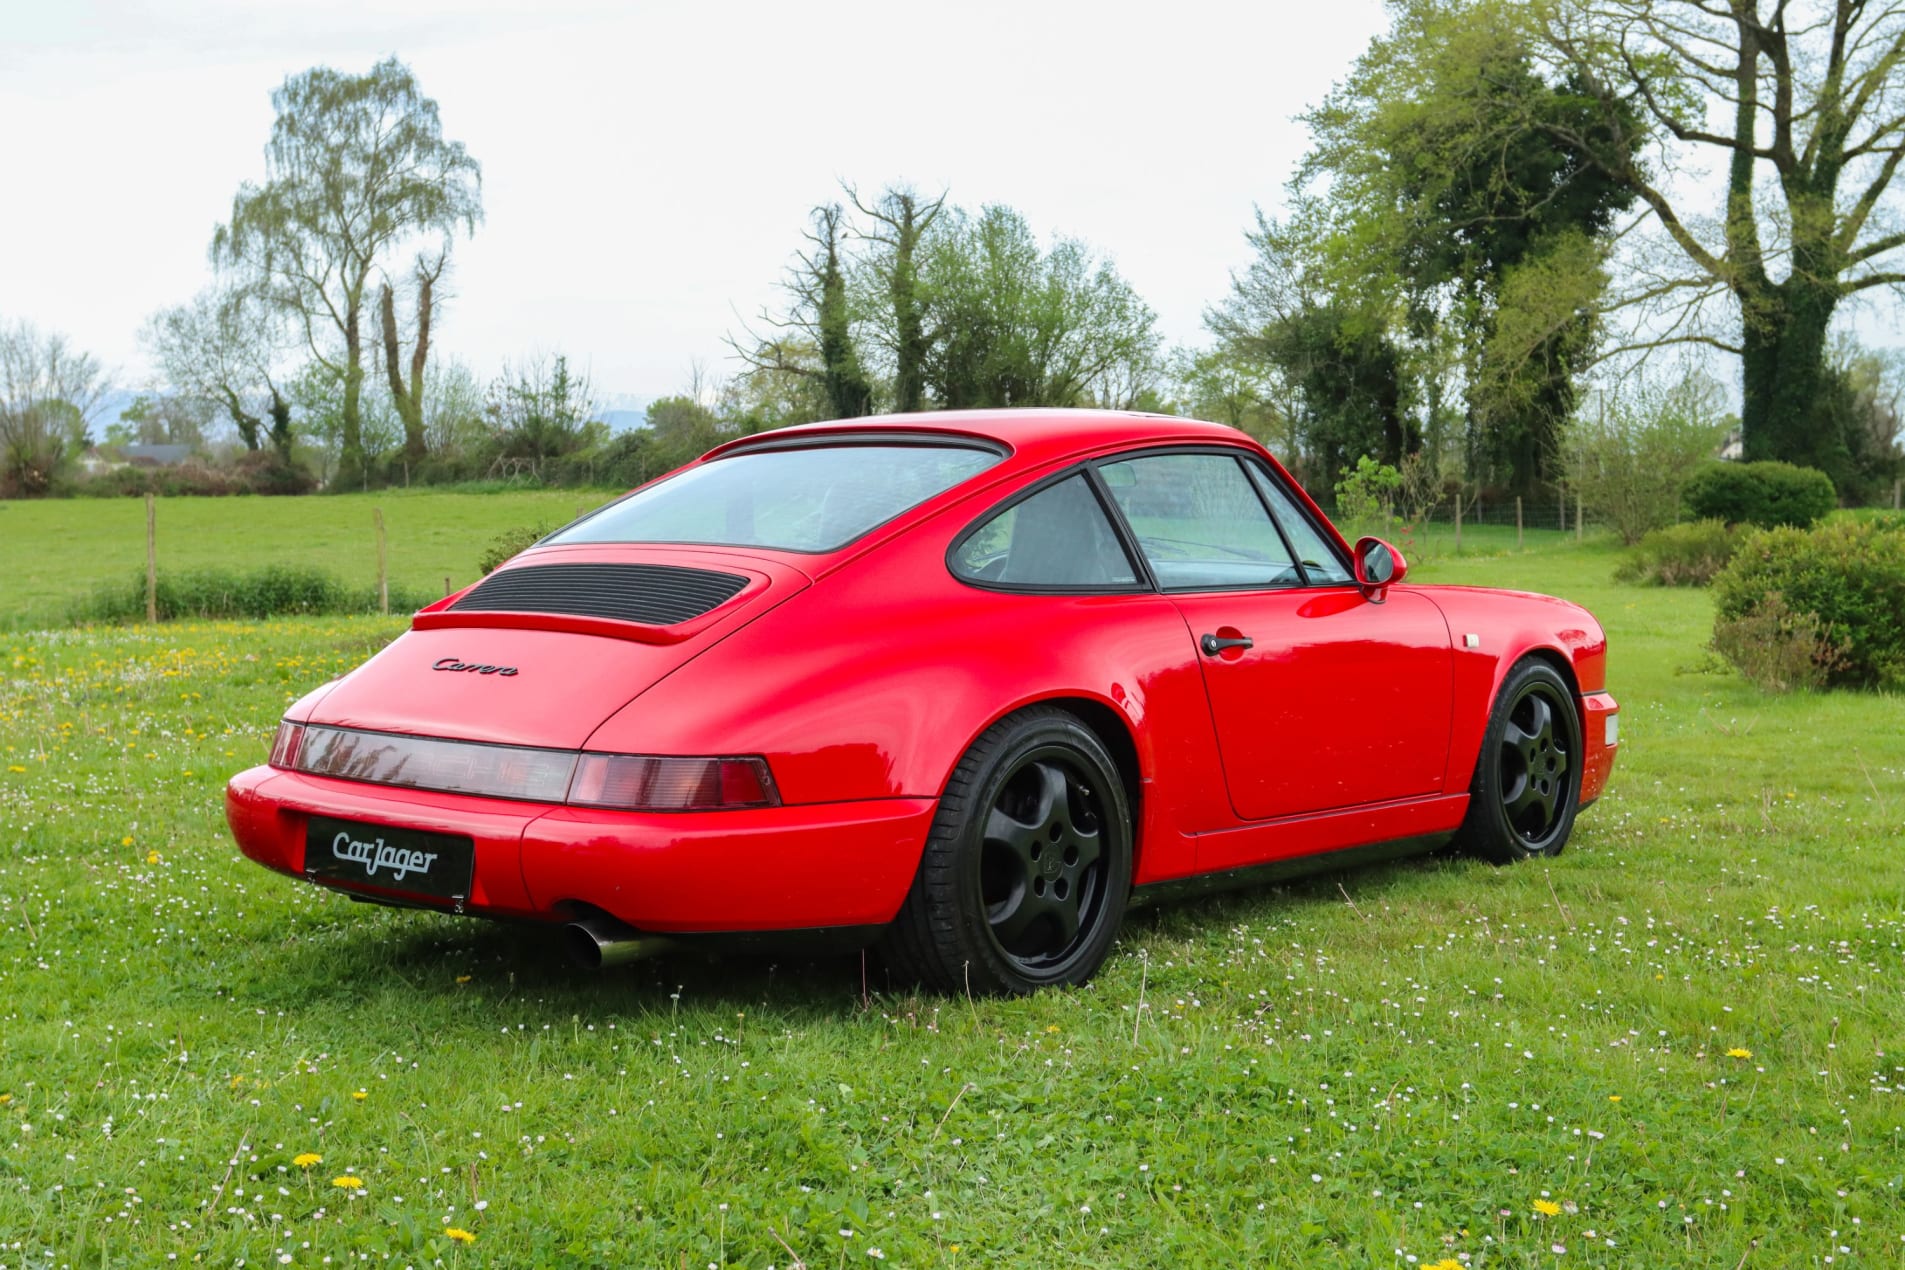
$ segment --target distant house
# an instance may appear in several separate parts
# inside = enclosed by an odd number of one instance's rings
[[[180,465],[192,455],[192,446],[180,444],[127,444],[120,447],[121,452],[129,465],[144,467],[168,467]]]
[[[1743,433],[1742,429],[1735,427],[1728,432],[1719,450],[1718,457],[1725,461],[1740,461],[1743,457]]]

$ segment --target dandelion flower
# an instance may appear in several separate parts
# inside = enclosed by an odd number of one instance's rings
[[[1750,1059],[1753,1053],[1748,1049],[1740,1047],[1735,1047],[1727,1050],[1726,1055],[1727,1057],[1741,1060]]]
[[[1423,1270],[1467,1270],[1460,1261],[1454,1258],[1445,1258],[1425,1266]]]
[[[155,865],[161,862],[161,854],[156,850],[149,850],[146,856],[146,863],[149,865]]]
[[[469,983],[473,977],[465,973],[464,975],[455,976],[454,982],[459,985]]]
[[[129,835],[122,838],[122,847],[131,847],[135,840]]]
[[[449,1227],[444,1232],[447,1237],[460,1243],[467,1244],[475,1242],[476,1236],[472,1233],[461,1228]]]
[[[293,1164],[303,1169],[308,1169],[317,1164],[322,1163],[323,1157],[319,1154],[311,1152],[304,1152],[294,1157]]]
[[[352,1093],[351,1096],[356,1101],[363,1101],[367,1099],[368,1095],[366,1090],[360,1089]]]
[[[333,1178],[332,1183],[334,1187],[352,1191],[361,1190],[364,1186],[362,1179],[351,1175],[342,1175]]]
[[[1622,1096],[1618,1095],[1609,1095],[1609,1101],[1617,1103],[1622,1100]]]
[[[1545,1199],[1536,1199],[1533,1203],[1534,1210],[1542,1215],[1551,1217],[1559,1215],[1562,1211],[1559,1203]]]
[[[0,1094],[0,1107],[9,1104],[13,1101],[13,1096],[10,1094]]]

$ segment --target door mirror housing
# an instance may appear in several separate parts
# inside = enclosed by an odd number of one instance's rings
[[[1402,582],[1407,572],[1406,560],[1400,551],[1386,541],[1373,537],[1363,537],[1357,542],[1353,555],[1357,583],[1374,596],[1387,587]]]

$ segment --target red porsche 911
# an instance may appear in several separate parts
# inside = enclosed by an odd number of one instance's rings
[[[940,990],[1013,993],[1086,980],[1102,962],[1131,903],[1460,842],[1497,862],[1560,852],[1578,812],[1602,791],[1617,750],[1617,707],[1604,688],[1605,636],[1586,610],[1547,596],[1467,587],[1406,585],[1404,557],[1377,538],[1348,544],[1267,451],[1234,429],[1176,418],[1103,412],[1029,410],[930,414],[810,425],[738,439],[563,528],[471,587],[416,613],[409,630],[361,666],[288,709],[268,761],[229,782],[228,821],[245,854],[270,868],[374,902],[563,925],[582,959],[598,965],[689,936],[805,932],[878,945],[894,970]]]

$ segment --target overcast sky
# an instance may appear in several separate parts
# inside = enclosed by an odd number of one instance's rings
[[[135,386],[150,373],[137,332],[152,311],[188,298],[209,280],[205,246],[241,181],[261,179],[273,88],[314,63],[360,72],[392,52],[412,66],[451,136],[483,164],[486,223],[456,250],[455,299],[439,330],[440,348],[486,376],[522,353],[562,351],[591,369],[598,393],[652,396],[681,390],[696,356],[727,372],[723,335],[771,300],[810,208],[848,179],[868,190],[901,179],[970,207],[997,200],[1019,208],[1039,232],[1078,236],[1111,257],[1158,313],[1168,339],[1197,339],[1202,308],[1224,292],[1255,203],[1275,205],[1306,138],[1293,116],[1324,94],[1383,23],[1378,0],[1136,3],[740,4],[505,4],[474,0],[148,0],[0,0],[0,102],[8,193],[0,202],[0,321],[23,317],[67,334]]]

